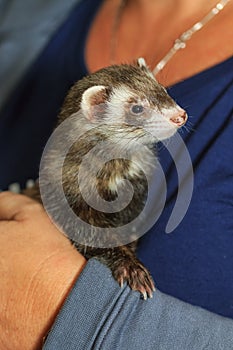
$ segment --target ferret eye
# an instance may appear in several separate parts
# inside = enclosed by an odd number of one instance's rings
[[[142,114],[144,110],[144,107],[141,105],[133,105],[131,108],[131,112],[134,114]]]

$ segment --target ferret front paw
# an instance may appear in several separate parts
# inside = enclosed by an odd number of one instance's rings
[[[126,261],[122,261],[118,263],[114,264],[114,269],[112,269],[113,276],[122,288],[125,281],[129,285],[131,289],[140,292],[145,301],[147,297],[152,298],[155,288],[153,280],[150,274],[146,268],[137,260],[133,261],[129,259]]]

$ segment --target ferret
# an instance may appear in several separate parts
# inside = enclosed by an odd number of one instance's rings
[[[128,232],[129,236],[125,239],[120,233],[122,228],[140,215],[146,200],[148,185],[144,172],[152,173],[158,159],[155,146],[157,142],[171,137],[187,121],[187,114],[168,94],[164,87],[158,83],[142,58],[137,61],[132,64],[113,65],[99,70],[92,74],[86,76],[73,85],[65,99],[64,103],[58,118],[58,126],[72,116],[78,115],[71,122],[71,126],[64,137],[68,138],[77,134],[81,135],[71,147],[64,160],[62,171],[62,184],[65,196],[73,212],[84,222],[90,225],[92,229],[86,232],[85,226],[78,225],[72,229],[78,234],[70,238],[75,247],[88,259],[94,257],[99,260],[110,268],[115,279],[122,287],[125,282],[133,289],[140,292],[143,298],[152,297],[155,287],[152,277],[147,269],[136,257],[136,250],[137,242],[133,240],[136,232]],[[90,180],[89,172],[99,168],[95,182],[92,178],[91,188],[96,189],[100,197],[111,205],[118,197],[118,193],[127,191],[124,179],[130,181],[133,187],[133,194],[130,202],[123,209],[116,212],[98,210],[87,203],[81,192],[78,182],[78,177],[84,157],[101,142],[111,144],[113,148],[106,151],[120,155],[108,161],[99,169],[101,150],[94,152],[91,156],[91,162],[83,169],[82,177],[88,187]],[[53,200],[54,206],[52,210],[55,221],[59,217],[66,221],[56,197],[56,178],[59,155],[58,149],[48,155],[48,162],[52,169],[45,181],[48,194]],[[41,200],[39,187],[35,187],[29,195],[37,200]],[[88,237],[86,245],[84,238],[80,243],[76,237],[84,237]],[[104,238],[99,233],[102,227],[104,233]],[[62,227],[65,233],[68,222]],[[137,152],[142,144],[142,152]],[[144,146],[149,152],[143,151]],[[121,153],[125,156],[120,158]]]

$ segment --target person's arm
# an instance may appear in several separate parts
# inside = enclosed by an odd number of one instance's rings
[[[146,301],[142,300],[139,293],[131,291],[127,285],[121,289],[113,278],[109,269],[93,258],[88,262],[73,248],[65,236],[61,234],[51,222],[41,206],[24,196],[7,193],[1,193],[0,198],[0,274],[1,278],[0,291],[0,349],[20,349],[35,350],[40,349],[44,341],[43,349],[50,350],[127,349],[200,350],[233,349],[233,321],[208,312],[200,308],[195,307],[156,291],[153,298]]]
[[[121,289],[112,277],[110,270],[95,259],[90,259],[78,279],[61,310],[51,330],[45,343],[44,350],[84,350],[93,349],[110,350],[220,350],[228,350],[233,349],[233,321],[190,305],[164,294],[157,290],[153,298],[146,301],[141,299],[139,293],[131,291],[126,285]]]
[[[24,196],[3,191],[0,195],[0,309],[0,349],[29,350],[41,349],[43,339],[52,325],[59,309],[73,284],[83,268],[86,262],[83,256],[76,251],[67,239],[51,222],[41,205]]]

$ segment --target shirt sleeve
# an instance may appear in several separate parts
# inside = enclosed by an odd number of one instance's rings
[[[112,277],[110,270],[95,259],[90,259],[82,272],[59,313],[43,347],[44,350],[86,350],[90,349],[113,350],[119,349],[128,350],[132,349],[141,350],[145,349],[170,350],[211,350],[228,350],[233,349],[233,321],[207,311],[199,307],[196,307],[164,294],[157,290],[152,299],[142,300],[139,293],[131,290],[126,284],[121,289]]]

